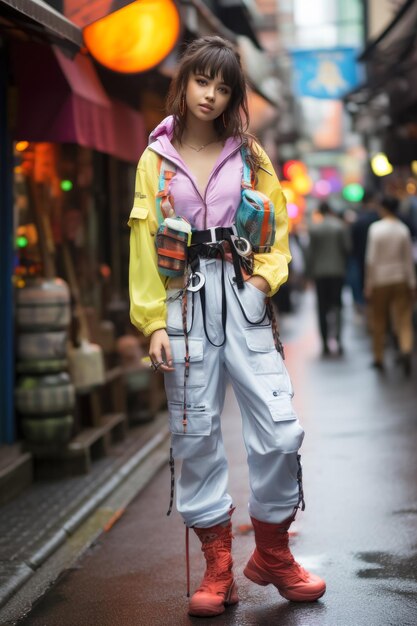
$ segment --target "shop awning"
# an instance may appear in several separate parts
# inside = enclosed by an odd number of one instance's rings
[[[56,43],[61,43],[75,53],[83,44],[81,29],[49,5],[41,0],[0,0],[0,5],[2,12],[2,17],[10,20],[24,30],[30,30],[38,34],[46,36]]]
[[[385,131],[386,127],[394,126],[398,128],[400,124],[417,121],[416,109],[417,101],[416,63],[417,55],[417,1],[407,0],[384,31],[370,42],[361,55],[358,60],[366,64],[367,76],[366,82],[344,97],[348,111],[354,115],[355,127],[358,132],[375,133]]]
[[[13,59],[18,95],[17,120],[14,136],[16,140],[74,143],[100,151],[130,162],[136,162],[146,145],[146,134],[141,114],[125,104],[107,95],[97,75],[94,65],[88,57],[78,54],[71,60],[59,48],[30,44],[19,44],[13,47]]]
[[[401,7],[393,19],[380,35],[370,41],[365,49],[357,60],[364,62],[377,59],[383,63],[388,63],[390,64],[398,62],[407,54],[410,44],[412,44],[416,36],[417,5],[415,0],[407,0]]]

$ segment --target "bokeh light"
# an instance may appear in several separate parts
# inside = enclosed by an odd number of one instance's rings
[[[68,180],[62,180],[60,184],[61,189],[64,191],[68,191],[72,190],[73,186],[73,185],[72,181]]]
[[[313,184],[309,176],[305,174],[297,174],[292,180],[293,189],[299,194],[306,195],[310,193],[313,187]]]
[[[288,203],[287,205],[287,209],[288,215],[290,219],[296,219],[299,215],[299,208],[296,204],[292,203]]]
[[[371,166],[372,170],[375,175],[380,177],[385,176],[393,172],[393,167],[384,153],[377,153],[372,157],[371,162]]]
[[[331,192],[331,186],[329,181],[323,179],[319,179],[314,185],[314,190],[315,194],[319,196],[324,197],[328,196]]]
[[[29,146],[29,142],[27,141],[20,141],[16,143],[15,147],[16,151],[21,152],[25,151]]]
[[[284,177],[291,180],[296,176],[302,174],[300,175],[305,175],[307,171],[305,164],[300,161],[296,160],[291,160],[284,163],[283,167],[283,171]]]
[[[345,186],[342,191],[342,195],[347,201],[354,202],[359,202],[363,199],[364,193],[364,188],[358,183],[352,183]]]
[[[134,73],[146,71],[160,63],[172,50],[178,38],[180,30],[180,19],[178,10],[173,0],[161,0],[141,1],[137,0],[120,9],[86,26],[83,30],[84,41],[87,48],[94,58],[104,66],[114,71],[122,73]]]

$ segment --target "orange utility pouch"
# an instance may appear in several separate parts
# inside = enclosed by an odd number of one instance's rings
[[[175,216],[172,196],[169,193],[169,185],[170,181],[175,174],[175,168],[166,159],[162,158],[160,164],[158,191],[156,199],[158,217],[160,222],[155,241],[157,253],[158,270],[162,274],[169,277],[178,277],[184,275],[187,263],[187,249],[191,242],[191,224],[184,218]]]

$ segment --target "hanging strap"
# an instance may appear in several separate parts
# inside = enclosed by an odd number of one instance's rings
[[[243,164],[242,175],[241,187],[244,189],[255,189],[255,179],[252,171],[249,165],[247,160],[248,150],[247,148],[242,146],[240,150],[241,155]]]
[[[170,482],[170,496],[169,507],[167,513],[167,517],[171,514],[173,506],[174,493],[175,485],[175,466],[172,447],[171,445],[170,449],[170,453],[169,464],[171,481]]]
[[[280,354],[283,360],[285,360],[285,356],[284,349],[283,345],[280,339],[276,317],[275,313],[274,308],[270,299],[271,298],[267,298],[266,309],[268,313],[268,317],[270,318],[275,347]]]
[[[219,256],[222,262],[221,287],[222,291],[222,307],[221,312],[223,336],[222,341],[218,344],[214,343],[211,339],[208,334],[206,323],[206,300],[205,287],[204,283],[199,291],[202,313],[203,326],[206,337],[210,344],[217,348],[221,347],[225,344],[226,340],[227,303],[226,302],[225,279],[225,254],[223,246],[220,242],[207,247],[203,244],[199,246],[195,246],[190,249],[191,253],[191,258],[190,265],[193,273],[199,270],[200,264],[199,257],[202,252],[202,257],[208,252],[210,257]]]
[[[187,596],[189,599],[190,595],[190,570],[189,549],[189,528],[190,527],[186,526],[185,545],[186,543],[186,569],[187,591]]]
[[[158,192],[156,196],[156,205],[157,211],[162,217],[162,219],[175,216],[174,203],[172,195],[170,195],[169,190],[170,181],[176,173],[175,165],[170,162],[166,159],[162,157],[160,163],[158,185]]]

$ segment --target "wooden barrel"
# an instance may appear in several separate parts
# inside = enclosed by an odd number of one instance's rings
[[[24,287],[16,289],[16,325],[19,330],[26,330],[30,331],[41,330],[52,330],[67,329],[71,318],[70,293],[67,283],[59,278],[50,279],[36,278],[27,281]]]
[[[17,335],[16,342],[16,351],[17,359],[21,361],[26,361],[66,359],[67,355],[67,332],[64,330],[56,331],[30,332],[21,332]]]
[[[41,417],[47,415],[71,412],[75,404],[75,390],[68,374],[64,372],[63,373],[43,376],[24,376],[18,379],[17,387],[15,393],[16,408],[20,414],[25,415]]]
[[[24,435],[27,441],[38,444],[63,444],[69,441],[71,437],[73,429],[73,417],[70,415],[56,417],[52,416],[41,420],[37,419],[25,418],[21,420],[21,427]]]

